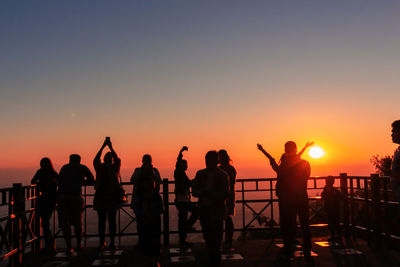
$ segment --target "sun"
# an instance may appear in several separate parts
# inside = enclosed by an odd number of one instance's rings
[[[321,158],[321,157],[325,155],[325,151],[320,147],[318,146],[314,146],[310,148],[308,152],[309,156],[315,159]]]

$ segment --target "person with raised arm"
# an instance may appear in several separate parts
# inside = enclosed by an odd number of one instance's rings
[[[67,249],[67,254],[70,255],[74,252],[71,245],[71,225],[74,226],[75,234],[77,238],[77,244],[76,249],[78,253],[81,249],[82,233],[82,213],[84,209],[84,201],[82,197],[81,186],[84,185],[94,185],[95,181],[93,175],[87,166],[81,164],[81,157],[76,154],[71,154],[69,163],[63,166],[60,171],[59,178],[59,183],[57,199],[58,207],[59,219],[61,227],[62,228]]]
[[[226,150],[222,149],[218,151],[219,159],[219,167],[223,170],[228,174],[229,182],[229,196],[227,200],[227,217],[225,221],[225,247],[229,252],[233,252],[232,243],[234,229],[234,226],[232,217],[234,216],[235,212],[235,191],[236,175],[237,173],[235,168],[231,164],[231,160]]]
[[[190,190],[191,182],[189,178],[186,173],[188,166],[187,161],[183,159],[183,152],[188,150],[187,146],[183,146],[178,155],[176,165],[174,172],[175,186],[175,204],[178,211],[178,220],[179,242],[180,246],[188,246],[190,243],[186,241],[187,233],[188,229],[193,229],[193,225],[197,220],[199,216],[197,203],[191,202]],[[191,214],[188,220],[188,215],[189,211]]]
[[[119,177],[120,173],[121,161],[114,150],[109,137],[107,137],[94,159],[93,163],[96,173],[96,178],[94,202],[94,208],[97,212],[98,216],[98,230],[100,238],[99,241],[99,248],[102,249],[106,248],[105,236],[106,221],[108,217],[110,240],[110,244],[109,248],[115,250],[116,218],[117,211],[122,205],[120,193],[121,186]],[[105,153],[103,164],[101,161],[101,156],[105,147],[109,146],[110,152]]]
[[[41,159],[40,164],[40,169],[36,173],[31,182],[31,184],[36,184],[37,192],[37,211],[41,219],[41,223],[43,230],[45,242],[46,249],[54,252],[54,242],[53,238],[51,234],[49,223],[52,215],[55,209],[56,203],[56,192],[57,188],[58,174],[54,169],[51,160],[46,157]]]
[[[309,225],[309,212],[307,188],[307,182],[310,175],[310,166],[308,162],[300,158],[301,154],[297,152],[297,147],[296,143],[292,141],[285,142],[285,152],[281,158],[279,166],[273,157],[258,143],[257,148],[268,158],[272,167],[277,174],[276,193],[279,200],[279,206],[281,233],[284,241],[283,256],[284,261],[289,261],[293,259],[296,246],[296,231],[297,227],[296,216],[298,214],[303,234],[303,249],[304,257],[307,262],[313,262],[311,255],[311,235]],[[305,148],[313,144],[309,142]],[[303,148],[301,153],[305,151]]]

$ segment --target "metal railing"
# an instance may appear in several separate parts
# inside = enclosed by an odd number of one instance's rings
[[[369,177],[357,176],[349,176],[342,174],[333,178],[340,180],[340,188],[343,195],[342,214],[342,220],[346,234],[352,233],[354,237],[360,231],[367,233],[368,242],[374,241],[379,242],[391,239],[400,239],[399,234],[389,230],[389,209],[400,208],[399,203],[390,199],[391,192],[388,177],[380,177],[374,174]],[[0,207],[8,207],[8,214],[0,219],[0,251],[4,254],[0,256],[2,260],[9,259],[10,266],[15,266],[21,263],[26,252],[30,251],[35,255],[41,248],[40,218],[35,208],[37,195],[37,191],[35,185],[25,186],[14,184],[13,188],[6,188],[0,189]],[[271,239],[275,230],[279,228],[278,198],[275,193],[276,178],[256,178],[254,179],[237,179],[236,184],[236,213],[235,231],[245,232],[255,230],[272,230]],[[175,219],[171,215],[172,207],[175,203],[172,199],[174,182],[163,178],[161,191],[164,207],[162,230],[164,246],[170,244],[170,235],[179,233],[176,228],[172,229],[170,222]],[[121,239],[126,236],[137,236],[136,227],[131,226],[137,219],[130,207],[131,191],[131,183],[123,182],[129,201],[118,210],[117,219],[117,236],[121,245]],[[324,219],[321,198],[318,194],[323,190],[325,177],[310,177],[308,184],[310,207],[310,218],[314,220],[319,218],[322,222],[311,225],[317,227],[322,227],[326,226]],[[98,237],[97,228],[93,233],[89,231],[88,222],[94,218],[87,213],[93,212],[92,199],[94,195],[94,186],[83,186],[82,190],[85,206],[83,217],[83,232],[84,246],[86,246],[88,238]],[[61,230],[57,226],[57,213],[55,212],[53,218],[53,233],[55,238],[63,238]],[[368,214],[365,219],[360,217],[360,212]],[[127,217],[124,221],[121,216]],[[314,206],[312,201],[316,201]]]

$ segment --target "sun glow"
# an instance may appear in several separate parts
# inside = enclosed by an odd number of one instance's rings
[[[320,147],[318,146],[314,146],[310,148],[308,152],[309,156],[315,159],[321,158],[321,157],[325,155],[325,151]]]

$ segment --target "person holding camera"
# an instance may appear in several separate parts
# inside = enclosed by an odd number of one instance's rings
[[[94,208],[98,214],[98,230],[100,238],[99,241],[99,248],[103,250],[106,246],[105,237],[106,220],[108,217],[110,240],[110,244],[109,248],[113,250],[115,249],[116,217],[117,210],[122,206],[121,193],[121,186],[119,177],[121,162],[113,148],[112,144],[109,137],[107,137],[94,159],[93,164],[96,172],[96,176],[94,204]],[[110,151],[105,154],[103,164],[101,161],[101,156],[104,148],[108,146]]]

